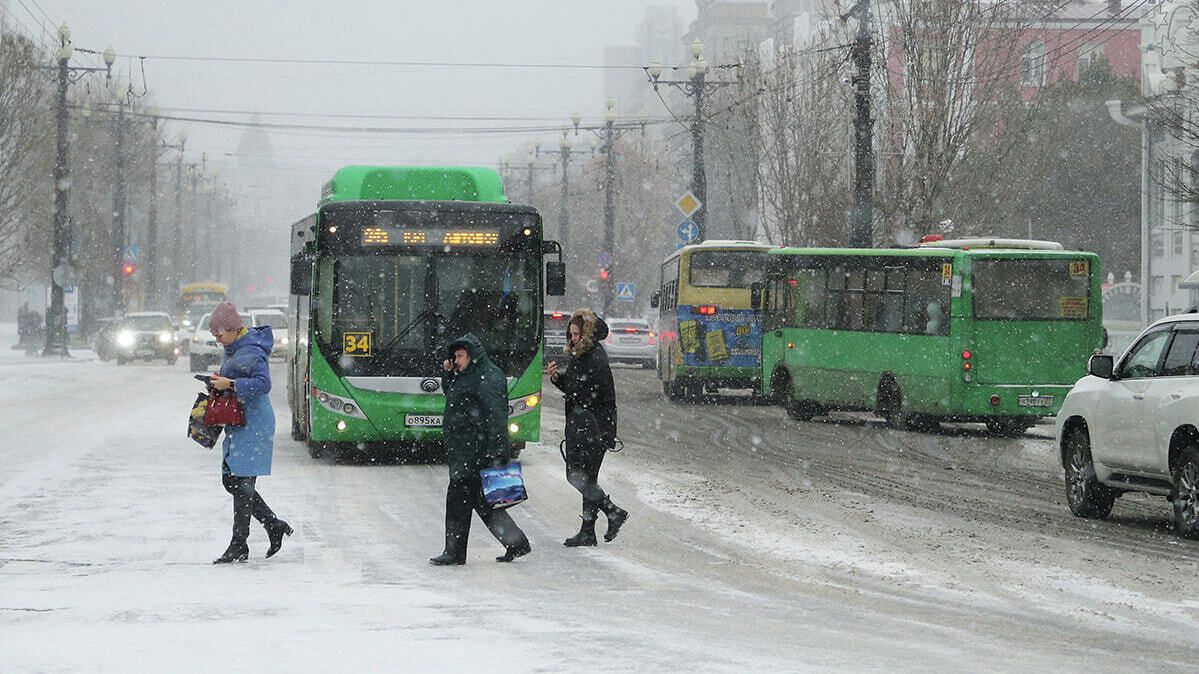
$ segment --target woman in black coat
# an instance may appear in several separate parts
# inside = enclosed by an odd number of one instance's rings
[[[566,417],[565,452],[567,479],[582,495],[582,523],[579,533],[563,541],[567,547],[596,546],[595,523],[600,510],[607,516],[606,542],[613,540],[628,516],[628,512],[614,505],[598,483],[598,474],[606,451],[615,445],[617,426],[616,398],[612,374],[601,342],[609,332],[605,322],[588,309],[581,309],[572,315],[568,327],[566,352],[571,357],[567,369],[560,373],[552,360],[548,367],[551,382],[564,392]]]

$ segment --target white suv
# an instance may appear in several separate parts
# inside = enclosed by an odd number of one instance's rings
[[[1177,533],[1188,538],[1199,538],[1199,313],[1162,318],[1143,332],[1117,361],[1112,355],[1092,355],[1088,365],[1090,375],[1080,379],[1066,397],[1057,418],[1056,435],[1065,477],[1068,504],[1075,516],[1101,519],[1109,515],[1116,497],[1130,490],[1166,496],[1173,504]]]

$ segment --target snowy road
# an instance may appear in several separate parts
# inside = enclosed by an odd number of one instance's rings
[[[0,353],[0,651],[3,671],[207,671],[222,665],[236,671],[468,671],[858,671],[952,669],[996,671],[1057,669],[1191,671],[1199,655],[1199,601],[1195,593],[1199,544],[1174,537],[1165,500],[1126,496],[1106,523],[1071,518],[1044,425],[1022,440],[891,431],[865,417],[798,424],[775,408],[747,405],[675,405],[664,401],[651,371],[617,370],[624,453],[608,457],[602,482],[633,514],[617,541],[582,551],[560,544],[577,526],[578,495],[565,482],[556,447],[562,420],[560,396],[548,394],[543,442],[522,456],[532,499],[513,512],[535,545],[532,554],[511,565],[492,562],[501,549],[475,520],[467,566],[435,569],[424,561],[442,549],[445,470],[443,465],[339,465],[328,459],[314,460],[290,436],[280,367],[273,396],[279,420],[274,475],[259,481],[263,496],[297,529],[276,558],[262,560],[266,537],[255,528],[250,563],[212,567],[229,536],[229,499],[219,484],[219,457],[183,437],[183,418],[198,387],[182,365],[100,363],[83,351],[71,362],[46,362]]]

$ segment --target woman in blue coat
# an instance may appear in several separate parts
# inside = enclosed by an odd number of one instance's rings
[[[224,430],[222,473],[222,485],[233,497],[233,531],[230,546],[214,563],[226,563],[247,560],[250,516],[263,523],[271,543],[265,557],[270,557],[280,550],[284,535],[290,536],[294,531],[287,523],[276,516],[256,490],[255,484],[257,476],[270,474],[275,426],[275,416],[268,396],[271,386],[268,358],[274,341],[270,326],[246,328],[234,305],[224,301],[213,310],[208,329],[225,348],[226,359],[220,367],[219,374],[211,379],[212,388],[220,391],[232,389],[243,404],[246,422],[242,427],[226,426]]]

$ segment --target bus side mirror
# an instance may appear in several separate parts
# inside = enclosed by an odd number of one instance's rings
[[[654,291],[650,296],[649,302],[651,308],[658,308],[659,306],[660,291]]]
[[[546,263],[546,295],[553,296],[564,296],[566,287],[566,263],[559,261],[550,261]]]
[[[1106,354],[1096,354],[1091,356],[1088,362],[1088,370],[1091,375],[1105,379],[1112,379],[1114,368],[1114,356]]]
[[[297,295],[306,296],[310,294],[312,270],[312,261],[305,255],[301,254],[293,257],[291,261],[290,278],[290,294]]]
[[[750,287],[750,301],[751,309],[758,310],[762,309],[763,284],[760,282],[753,282]]]

